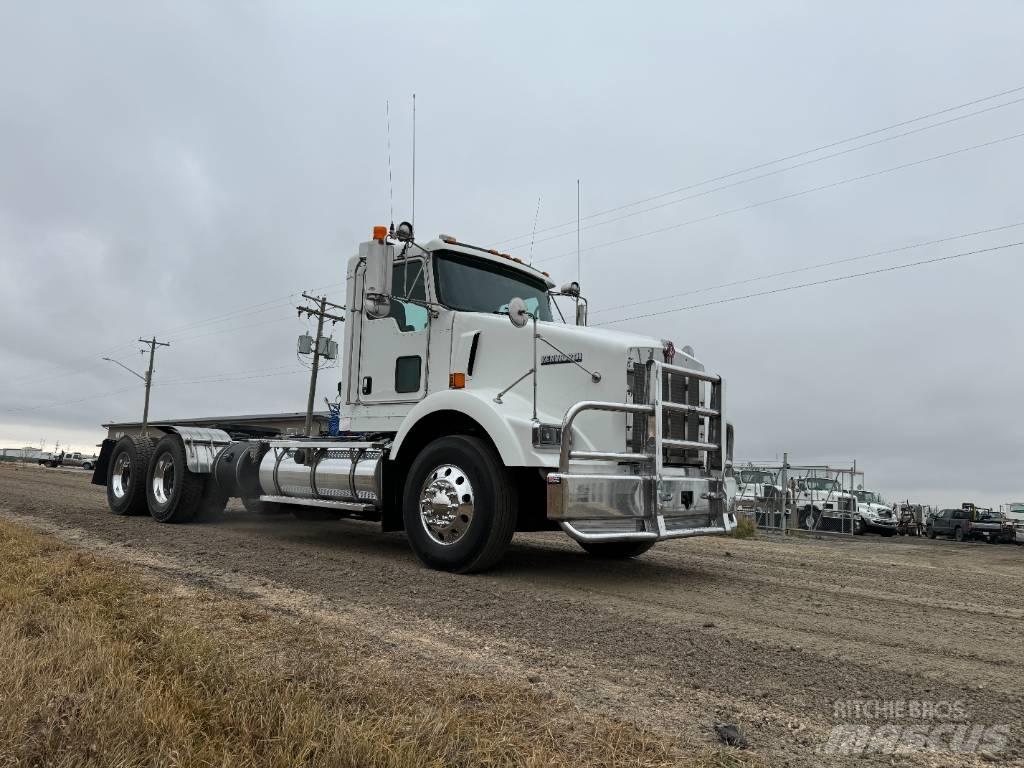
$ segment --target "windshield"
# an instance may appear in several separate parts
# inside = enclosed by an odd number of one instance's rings
[[[878,493],[867,491],[858,490],[854,492],[860,502],[868,504],[884,504]]]
[[[741,470],[739,473],[740,482],[743,484],[772,484],[774,479],[772,475],[766,471],[754,470]]]
[[[803,482],[806,488],[812,491],[831,491],[836,490],[836,483],[834,480],[826,478],[805,478]]]
[[[438,298],[441,303],[455,310],[488,313],[506,313],[510,298],[519,297],[525,301],[529,311],[543,321],[552,320],[550,303],[546,285],[542,277],[534,279],[518,270],[467,255],[451,252],[443,252],[435,255],[435,270]]]

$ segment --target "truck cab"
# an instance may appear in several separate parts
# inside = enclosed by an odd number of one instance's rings
[[[857,512],[857,498],[843,489],[837,479],[826,477],[809,476],[797,479],[794,503],[797,510],[800,527],[809,530],[839,531],[856,532],[855,520]]]
[[[379,227],[347,262],[343,370],[340,383],[340,435],[269,441],[237,440],[214,429],[197,436],[176,425],[157,425],[189,450],[201,444],[204,457],[188,464],[189,472],[209,476],[215,497],[239,496],[264,505],[311,506],[334,514],[380,521],[385,530],[404,529],[416,554],[428,566],[456,571],[481,570],[497,562],[515,531],[562,530],[593,555],[632,558],[664,539],[727,533],[736,526],[725,480],[731,469],[731,444],[724,414],[724,382],[706,369],[689,348],[678,349],[673,340],[586,327],[586,300],[573,282],[558,290],[548,274],[507,254],[463,243],[448,234],[420,244],[404,222],[395,233]],[[159,484],[148,470],[148,506],[160,506]],[[169,454],[154,447],[148,465]]]
[[[857,516],[854,529],[855,533],[875,532],[885,536],[896,535],[898,521],[892,507],[884,502],[880,494],[870,491],[859,489],[852,491],[857,500]]]

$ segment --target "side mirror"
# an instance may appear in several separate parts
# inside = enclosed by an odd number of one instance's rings
[[[576,305],[576,326],[586,326],[587,322],[588,306],[586,301],[581,299]]]
[[[526,325],[530,317],[527,305],[523,299],[518,297],[513,297],[508,304],[508,314],[510,321],[514,327],[521,328]]]
[[[394,247],[390,243],[375,240],[360,244],[360,258],[365,259],[365,268],[363,280],[363,308],[367,315],[374,318],[386,317],[390,310],[390,298],[392,287],[392,276],[394,260]]]

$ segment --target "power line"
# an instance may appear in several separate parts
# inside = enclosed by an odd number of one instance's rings
[[[738,207],[659,228],[650,230],[631,236],[589,246],[583,251],[591,251],[670,231],[694,224],[712,220],[735,213],[747,211],[766,205],[800,197],[817,192],[872,178],[962,154],[971,151],[996,145],[1024,137],[1023,132],[921,159],[853,177],[849,177],[841,180]],[[576,251],[571,251],[548,258],[547,262],[554,261],[574,255]]]
[[[193,384],[210,384],[301,374],[305,375],[306,371],[293,369],[288,371],[281,370],[284,366],[278,368],[264,369],[256,369],[250,372],[239,372],[231,374],[219,374],[193,379],[183,379],[160,382],[154,382],[152,387],[168,387]],[[33,411],[50,407],[61,407],[74,404],[101,397],[112,396],[131,391],[137,391],[136,385],[120,389],[97,393],[73,400],[49,402],[34,406],[15,409],[5,409],[9,413],[19,413]]]
[[[645,208],[592,224],[591,228],[603,226],[713,194],[720,191],[745,185],[769,177],[787,172],[902,138],[1007,106],[1024,102],[1024,96],[1012,101],[967,114],[954,117],[936,124],[925,126],[883,138],[867,143],[746,178],[734,181],[676,199]],[[539,244],[570,236],[571,230],[535,241]]]
[[[944,243],[984,234],[988,234],[1018,227],[1024,226],[1024,221],[1013,223],[916,243],[908,245],[795,268],[777,272],[764,274],[742,279],[695,289],[679,293],[638,300],[605,308],[596,308],[592,312],[608,312],[628,307],[712,291],[719,289],[815,270],[852,262]]]
[[[179,326],[163,329],[156,334],[161,336],[237,319],[278,306],[290,306],[292,299],[300,293],[301,289],[279,298],[237,308],[227,313],[195,321]],[[98,357],[109,355],[134,347],[134,341],[81,356],[58,364],[62,370],[45,373],[28,374],[8,380],[9,384],[33,380],[47,380],[60,376],[77,375],[83,373],[85,369],[94,365]],[[184,337],[172,336],[171,341],[190,340],[220,333],[221,329],[208,333]],[[312,290],[323,290],[344,285],[344,281],[318,286]],[[265,323],[261,322],[242,325],[235,328],[222,329],[226,332],[251,327],[256,327]],[[80,362],[85,363],[84,367],[74,365]]]
[[[826,150],[854,141],[872,136],[998,98],[1024,91],[1024,85],[948,107],[832,142],[733,171],[672,190],[590,214],[585,219],[597,218],[612,213],[686,191],[712,183],[818,152]],[[575,224],[574,219],[538,230],[541,234]],[[501,245],[529,237],[530,233],[498,241],[495,245]]]
[[[597,326],[614,324],[631,320],[647,318],[676,312],[702,308],[740,301],[758,297],[788,292],[804,288],[829,284],[862,277],[904,270],[926,265],[953,260],[969,256],[994,252],[1024,245],[1024,240],[986,248],[965,252],[856,273],[758,292],[692,305],[625,317],[593,324]]]
[[[15,409],[6,409],[7,412],[14,414],[35,411],[43,408],[56,407],[61,407],[79,403],[99,397],[111,396],[131,391],[137,391],[137,386],[132,386],[121,389],[99,393],[72,400],[57,402],[51,402],[33,406]]]

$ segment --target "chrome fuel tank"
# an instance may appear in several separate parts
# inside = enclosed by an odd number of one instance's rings
[[[270,451],[265,454],[260,464],[259,475],[261,489],[265,495],[329,501],[357,502],[376,507],[381,506],[381,468],[385,450],[382,446],[368,443],[304,442],[272,442]]]

